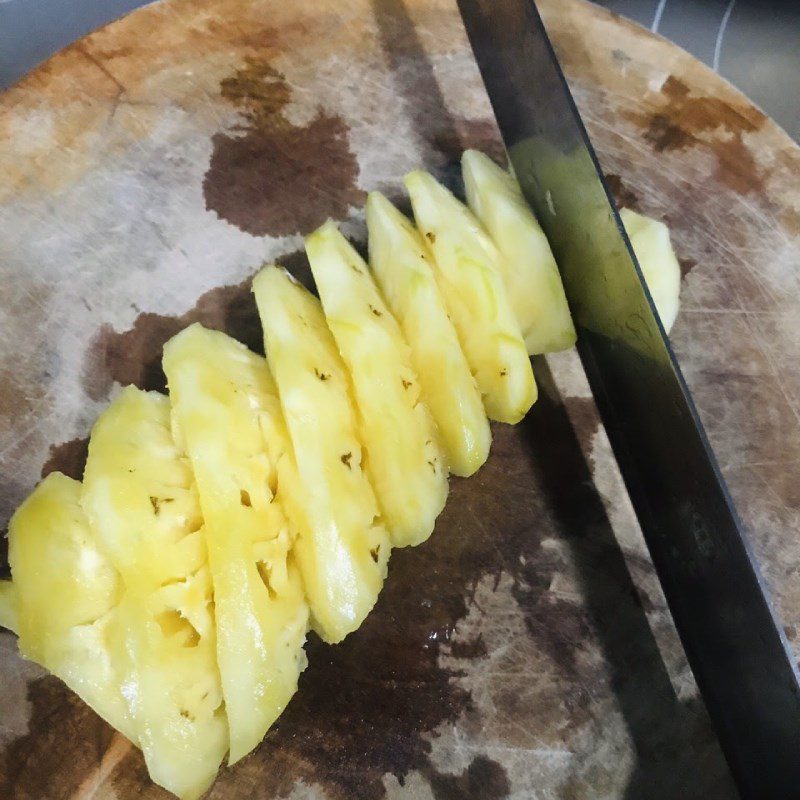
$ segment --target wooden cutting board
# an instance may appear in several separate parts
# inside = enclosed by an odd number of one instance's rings
[[[0,97],[0,510],[4,522],[42,474],[58,468],[79,478],[90,424],[121,384],[163,388],[159,359],[162,342],[192,320],[226,330],[257,349],[260,339],[248,281],[263,261],[276,259],[307,277],[300,236],[331,216],[362,241],[364,192],[376,188],[399,198],[402,173],[421,164],[457,187],[457,158],[468,145],[501,154],[496,128],[452,0],[163,0],[74,44]],[[375,613],[343,645],[329,648],[312,637],[299,693],[259,750],[217,780],[211,798],[415,798],[493,800],[500,798],[730,798],[734,792],[677,641],[577,358],[571,353],[535,362],[542,397],[521,426],[496,426],[492,458],[475,478],[451,481],[451,498],[430,543],[393,554],[389,578]],[[683,306],[672,339],[794,646],[800,619],[800,332],[800,152],[778,127],[711,71],[667,42],[580,0],[540,0],[543,12],[609,179],[621,202],[668,222],[684,269]],[[18,657],[13,635],[0,632],[0,797],[22,799],[166,797],[148,781],[141,755],[54,679]]]

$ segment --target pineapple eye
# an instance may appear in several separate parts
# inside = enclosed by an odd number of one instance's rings
[[[200,635],[193,625],[175,609],[167,609],[157,614],[156,619],[164,636],[169,638],[178,637],[182,640],[180,644],[184,647],[196,647],[199,643]]]
[[[267,563],[260,561],[257,564],[258,572],[265,587],[269,595],[270,599],[277,599],[277,593],[272,586],[271,581],[270,569]]]
[[[240,502],[242,506],[247,507],[252,507],[252,504],[249,492],[244,489],[240,489]]]

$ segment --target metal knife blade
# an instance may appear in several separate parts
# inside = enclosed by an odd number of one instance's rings
[[[687,656],[740,792],[744,798],[783,799],[800,795],[800,689],[797,669],[767,594],[760,572],[657,314],[542,21],[532,0],[458,0],[460,11],[514,169],[527,199],[536,213],[553,247],[578,333],[578,349]]]

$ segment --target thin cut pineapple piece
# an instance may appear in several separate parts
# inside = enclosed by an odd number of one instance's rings
[[[515,178],[482,153],[468,149],[462,156],[462,168],[467,200],[470,208],[487,229],[503,257],[498,261],[512,307],[517,318],[529,353],[533,354],[564,350],[574,345],[576,336],[560,275],[547,238],[525,200]]]
[[[284,271],[268,266],[256,276],[253,286],[264,331],[268,361],[276,382],[284,419],[290,437],[296,483],[284,492],[285,502],[298,528],[296,550],[316,630],[327,641],[336,642],[357,628],[374,605],[386,574],[391,542],[379,516],[374,494],[362,467],[362,448],[357,433],[349,380],[318,301]]]
[[[328,324],[351,378],[359,413],[359,428],[367,459],[366,470],[374,489],[394,546],[416,545],[428,538],[445,503],[448,489],[447,470],[438,440],[438,434],[427,407],[420,397],[420,384],[411,366],[410,354],[397,323],[382,298],[365,262],[330,220],[306,239],[306,250]]]
[[[139,691],[130,697],[130,707],[150,775],[155,782],[183,798],[197,798],[211,785],[229,744],[217,661],[212,591],[200,510],[191,470],[174,443],[170,430],[170,405],[167,396],[127,387],[100,416],[91,435],[81,501],[95,535],[124,579],[125,592],[119,608],[120,629],[117,656],[124,685],[136,685]]]
[[[427,172],[415,171],[405,177],[418,227],[429,242],[434,255],[438,282],[471,369],[476,378],[489,418],[514,424],[522,418],[536,399],[537,391],[527,351],[498,267],[501,256],[473,214]]]
[[[18,632],[18,624],[15,589],[11,580],[0,580],[0,626],[8,629],[14,632]]]
[[[680,276],[680,266],[672,246],[668,227],[662,222],[639,214],[629,209],[621,209],[620,215],[638,260],[645,280],[665,331],[669,333],[677,317],[679,306]]]
[[[16,602],[20,653],[43,666],[62,680],[102,717],[133,742],[137,743],[136,727],[122,694],[109,647],[118,619],[117,604],[123,590],[120,577],[94,540],[80,503],[80,483],[55,471],[46,477],[16,511],[9,524],[9,556]]]
[[[269,401],[272,384],[265,360],[225,335],[193,324],[164,345],[164,367],[170,389],[176,441],[186,450],[194,470],[205,527],[214,592],[217,627],[217,654],[230,730],[230,764],[235,762],[256,747],[296,690],[299,674],[306,664],[303,646],[309,614],[291,549],[293,538],[279,502],[273,502],[276,473],[263,439],[260,418]]]
[[[370,192],[366,206],[370,264],[388,305],[398,321],[410,347],[412,365],[418,377],[422,398],[426,402],[439,429],[442,445],[451,471],[458,476],[472,475],[487,459],[491,442],[491,433],[479,391],[449,317],[431,267],[432,256],[412,223],[378,192]]]

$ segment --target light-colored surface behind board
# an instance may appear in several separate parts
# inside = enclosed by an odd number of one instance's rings
[[[497,132],[453,3],[442,0],[354,0],[281,4],[259,0],[165,0],[76,43],[0,98],[0,370],[0,509],[4,520],[47,469],[80,472],[82,441],[99,411],[122,383],[161,387],[160,347],[169,336],[194,319],[226,330],[254,347],[260,338],[248,282],[263,260],[278,259],[306,278],[300,237],[331,215],[362,240],[364,192],[377,187],[398,199],[403,172],[421,164],[453,184],[460,150],[472,145],[500,155]],[[680,650],[576,358],[568,353],[537,364],[541,399],[520,427],[496,426],[491,460],[472,480],[452,480],[449,504],[428,544],[394,554],[384,595],[363,628],[336,648],[312,642],[300,691],[259,750],[219,778],[209,797],[377,798],[729,798],[733,791]],[[796,478],[800,456],[800,276],[800,152],[784,133],[713,73],[673,46],[584,2],[540,3],[606,172],[621,200],[670,224],[684,269],[683,306],[672,339],[793,643],[800,620],[800,495]],[[16,799],[165,797],[147,779],[141,756],[56,681],[18,658],[11,634],[0,633],[0,796]]]

